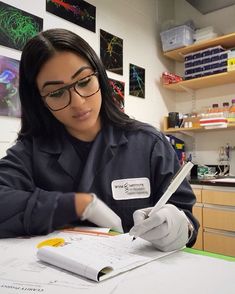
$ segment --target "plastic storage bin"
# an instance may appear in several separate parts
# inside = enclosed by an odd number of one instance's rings
[[[226,51],[223,47],[219,45],[219,46],[212,47],[194,52],[185,55],[185,64],[184,62],[185,68],[185,79],[187,80],[200,77],[207,76],[213,74],[225,72],[227,71],[227,66],[228,52],[230,51]]]
[[[177,155],[179,160],[181,161],[182,159],[182,157],[185,152],[185,145],[184,141],[183,141],[180,139],[172,135],[166,135],[166,136],[174,149]]]
[[[228,56],[227,65],[228,71],[230,71],[235,70],[235,50],[229,50],[228,52]]]
[[[192,28],[186,25],[181,25],[160,33],[162,43],[162,47],[164,52],[172,50],[186,46],[192,44],[194,40],[193,39],[193,32],[194,32]]]

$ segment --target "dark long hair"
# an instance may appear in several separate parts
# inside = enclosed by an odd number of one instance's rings
[[[73,32],[63,29],[50,29],[40,33],[27,42],[23,50],[20,63],[19,78],[19,92],[21,104],[21,128],[18,135],[18,138],[29,136],[56,136],[63,126],[51,113],[45,106],[40,96],[36,83],[36,79],[39,72],[43,65],[58,51],[67,51],[72,52],[86,59],[98,73],[99,80],[102,98],[102,103],[100,113],[103,124],[110,123],[117,127],[128,129],[133,129],[137,128],[138,123],[120,110],[113,99],[112,92],[105,69],[102,63],[95,52],[87,42]]]

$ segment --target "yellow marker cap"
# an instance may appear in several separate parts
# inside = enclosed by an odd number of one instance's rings
[[[40,247],[48,246],[57,247],[65,244],[65,240],[62,238],[50,238],[52,239],[48,239],[41,242],[37,245],[37,248],[42,248]]]

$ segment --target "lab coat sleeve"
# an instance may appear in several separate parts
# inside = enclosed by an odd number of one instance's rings
[[[162,136],[162,140],[158,140],[153,149],[151,159],[151,163],[152,171],[154,182],[152,183],[153,191],[155,198],[155,203],[161,197],[167,188],[171,180],[180,167],[180,164],[177,156],[174,150],[170,144],[164,136]],[[167,202],[174,205],[181,210],[183,210],[194,226],[194,233],[190,241],[187,245],[191,246],[195,243],[198,230],[199,226],[199,222],[197,220],[192,214],[192,208],[196,201],[196,198],[189,183],[187,179],[185,179],[176,191]]]
[[[76,216],[74,205],[74,193],[63,193],[56,191],[46,191],[36,186],[33,173],[32,152],[30,142],[26,141],[27,142],[18,142],[7,151],[7,155],[0,160],[0,238],[13,237],[24,235],[34,235],[47,234],[55,229],[56,224],[60,225],[63,223],[65,224],[75,220]],[[60,218],[58,216],[58,209],[60,209]],[[66,203],[63,210],[60,208]]]

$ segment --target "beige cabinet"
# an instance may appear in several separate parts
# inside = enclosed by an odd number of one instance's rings
[[[226,189],[220,187],[220,189],[202,189],[203,215],[203,228],[204,250],[216,253],[227,255],[235,256],[235,189]]]
[[[194,248],[216,253],[233,256],[235,256],[235,189],[226,187],[199,186],[198,188],[193,187],[194,192],[197,197],[197,203],[194,208],[193,212],[195,216],[199,221],[201,225],[199,232],[198,239],[194,247]]]
[[[193,190],[196,196],[197,200],[197,201],[193,208],[193,215],[196,217],[200,224],[200,227],[198,233],[197,240],[193,247],[193,248],[201,250],[203,250],[203,238],[202,221],[202,202],[201,204],[202,196],[202,190],[197,188]]]

